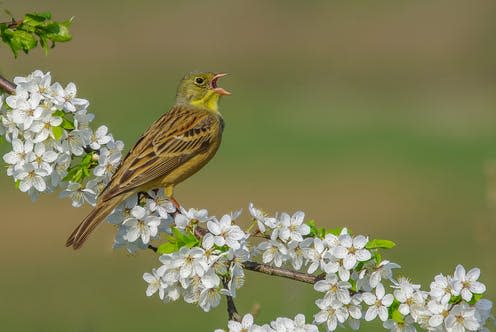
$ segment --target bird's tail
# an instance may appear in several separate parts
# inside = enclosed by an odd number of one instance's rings
[[[70,235],[66,242],[66,246],[68,247],[72,246],[74,250],[81,247],[88,237],[93,230],[108,216],[117,205],[126,198],[126,195],[119,195],[104,201],[98,203],[90,213]]]

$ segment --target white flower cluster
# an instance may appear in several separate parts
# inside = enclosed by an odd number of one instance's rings
[[[172,235],[169,240],[169,245],[176,245],[172,252],[161,255],[159,259],[162,265],[150,273],[145,273],[143,277],[149,284],[146,294],[150,296],[158,291],[159,297],[165,302],[174,301],[183,296],[184,302],[197,304],[206,312],[219,305],[222,295],[236,297],[236,292],[244,283],[245,276],[242,264],[250,258],[250,253],[247,247],[247,236],[233,221],[239,214],[224,215],[220,219],[209,217],[206,210],[197,211],[193,209],[175,214]],[[206,226],[206,233],[196,236],[193,229],[199,226]]]
[[[203,310],[208,311],[219,305],[222,295],[235,297],[237,289],[244,284],[244,263],[261,256],[263,263],[280,268],[291,267],[296,270],[305,270],[310,275],[325,275],[314,284],[315,291],[323,293],[323,297],[315,300],[319,310],[314,316],[313,324],[304,324],[304,317],[299,315],[293,320],[281,317],[267,325],[260,326],[253,324],[253,318],[249,315],[245,316],[242,322],[229,321],[229,331],[317,331],[317,325],[322,325],[328,332],[347,324],[353,329],[359,329],[361,320],[371,321],[379,317],[386,329],[393,331],[416,331],[416,325],[431,331],[483,331],[486,321],[491,315],[492,302],[480,298],[486,289],[478,280],[480,270],[474,269],[466,273],[462,266],[458,266],[454,277],[437,276],[431,287],[431,292],[422,291],[419,285],[412,284],[405,278],[393,279],[393,271],[400,265],[381,259],[378,250],[383,246],[387,248],[390,241],[369,239],[362,235],[353,236],[345,229],[331,232],[316,228],[312,223],[305,223],[303,211],[290,215],[284,212],[272,218],[250,204],[249,211],[258,230],[244,232],[234,221],[239,216],[239,212],[219,218],[209,217],[207,210],[176,211],[170,239],[159,249],[161,266],[142,276],[149,285],[146,294],[150,296],[157,293],[164,302],[175,301],[182,296],[185,302],[198,304]],[[257,245],[250,244],[248,240],[261,239]]]
[[[318,332],[317,326],[312,324],[305,324],[305,315],[299,314],[292,320],[291,318],[280,317],[273,321],[269,324],[261,325],[254,324],[253,317],[251,314],[247,314],[243,317],[241,322],[234,321],[232,320],[228,322],[228,332]],[[226,330],[217,329],[215,332],[225,332]]]
[[[122,142],[114,140],[105,125],[94,131],[88,126],[95,116],[87,111],[89,104],[87,100],[76,97],[77,90],[74,83],[69,83],[65,88],[59,83],[52,83],[51,74],[37,70],[26,77],[17,77],[13,80],[17,86],[14,94],[0,99],[0,132],[11,145],[13,149],[2,157],[8,165],[7,174],[12,177],[21,191],[26,192],[34,199],[42,192],[52,192],[58,187],[66,188],[61,196],[70,196],[73,206],[78,207],[86,202],[94,206],[98,194],[108,181],[113,169],[119,164],[123,147]]]
[[[412,290],[406,289],[406,296],[401,297],[414,305],[410,307],[411,314],[415,321],[420,323],[421,326],[431,331],[490,331],[485,326],[487,321],[491,316],[492,302],[485,299],[481,299],[481,295],[486,291],[485,285],[478,281],[480,274],[479,268],[474,268],[467,272],[462,265],[458,265],[455,270],[454,274],[446,276],[440,274],[436,276],[431,284],[429,292],[421,292],[424,294],[416,301],[408,301],[408,295],[413,294]]]
[[[152,190],[141,195],[132,195],[115,208],[113,212],[106,218],[108,222],[118,227],[114,244],[114,248],[126,248],[129,252],[133,253],[139,250],[147,249],[151,241],[159,238],[159,233],[164,232],[171,235],[171,226],[173,222],[173,215],[176,211],[176,207],[166,196],[163,189],[158,190]]]

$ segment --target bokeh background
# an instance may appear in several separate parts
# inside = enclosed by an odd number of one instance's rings
[[[206,207],[214,215],[245,207],[251,201],[271,212],[304,210],[309,217],[328,227],[348,226],[356,233],[395,240],[399,246],[383,256],[404,266],[401,273],[426,287],[436,273],[452,273],[457,263],[482,269],[482,281],[488,285],[488,298],[496,300],[495,232],[496,180],[496,3],[492,1],[226,1],[35,1],[9,0],[2,4],[18,17],[29,11],[51,11],[59,21],[74,15],[73,42],[59,45],[46,57],[40,49],[15,61],[7,48],[0,47],[0,72],[7,77],[27,74],[36,68],[51,72],[56,81],[77,83],[80,96],[91,100],[90,110],[96,114],[96,125],[105,124],[129,147],[148,125],[173,103],[176,84],[183,74],[194,69],[231,72],[221,83],[234,94],[222,101],[222,110],[227,124],[221,148],[211,164],[176,190],[177,199],[189,207]],[[224,304],[208,314],[181,302],[163,305],[158,298],[146,299],[142,273],[158,265],[156,257],[149,252],[133,256],[111,249],[114,231],[110,225],[101,226],[83,249],[75,252],[64,247],[65,238],[89,210],[72,208],[69,201],[50,195],[33,204],[27,196],[17,191],[6,175],[1,177],[0,283],[0,331],[146,331],[156,329],[171,331],[208,331],[225,326],[226,314]],[[293,316],[300,311],[309,317],[318,310],[313,301],[319,296],[309,285],[248,273],[245,287],[239,293],[238,308],[243,314],[259,303],[258,322],[267,322],[279,315]],[[378,324],[364,324],[366,331],[382,330]]]

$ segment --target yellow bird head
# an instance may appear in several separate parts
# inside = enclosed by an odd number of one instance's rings
[[[227,74],[223,73],[201,72],[194,72],[186,75],[180,83],[177,91],[176,100],[176,104],[188,104],[215,112],[218,112],[218,102],[221,96],[230,95],[231,93],[222,88],[217,86],[217,80]]]

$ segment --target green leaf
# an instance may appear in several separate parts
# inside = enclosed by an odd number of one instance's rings
[[[404,318],[402,314],[398,311],[400,310],[393,310],[391,314],[391,319],[399,323],[403,323],[404,322]]]
[[[373,250],[372,252],[372,256],[376,264],[376,265],[380,263],[382,260],[382,258],[378,250]]]
[[[178,251],[179,249],[176,243],[169,242],[165,242],[158,247],[157,252],[160,254],[169,254]]]
[[[44,35],[40,35],[39,38],[40,42],[40,46],[42,47],[45,52],[45,55],[49,54],[48,53],[48,48],[49,50],[48,43],[48,38]]]
[[[30,13],[26,14],[23,22],[29,21],[42,22],[51,19],[51,13],[49,12],[45,12],[43,13]]]
[[[158,253],[172,253],[177,251],[181,248],[187,246],[185,247],[191,248],[195,246],[199,245],[199,242],[192,232],[188,231],[182,232],[173,226],[172,231],[172,236],[169,236],[166,242],[159,246],[157,250]]]
[[[341,233],[343,229],[343,227],[337,227],[339,228],[328,229],[326,230],[326,234],[332,234],[336,236],[339,236]]]
[[[461,302],[462,301],[462,297],[460,295],[456,296],[452,295],[449,301],[450,304],[456,304]]]
[[[390,249],[396,246],[396,245],[393,241],[380,239],[374,239],[370,241],[369,241],[366,246],[367,249],[375,249],[377,248]]]
[[[17,56],[18,52],[22,50],[26,53],[37,45],[37,41],[33,35],[25,31],[21,30],[15,30],[8,28],[6,29],[2,29],[2,40],[8,44],[11,48],[15,56]]]
[[[83,158],[81,162],[82,167],[83,166],[87,166],[91,164],[92,160],[92,153],[87,153]]]
[[[391,305],[388,309],[388,317],[391,319],[393,319],[398,322],[403,322],[403,317],[399,311],[398,310],[400,303],[397,299],[394,299],[392,304]]]
[[[309,221],[305,223],[310,227],[310,231],[309,235],[311,236],[315,236],[318,235],[318,228],[316,226],[315,220],[309,220]]]
[[[183,233],[179,230],[177,228],[173,227],[172,230],[173,235],[175,239],[176,239],[178,243],[184,244],[185,242],[185,237]]]
[[[69,120],[64,117],[63,120],[62,125],[61,123],[62,128],[66,129],[67,130],[71,130],[75,129],[74,123],[73,122]]]
[[[66,42],[71,40],[72,38],[67,25],[65,23],[61,23],[53,22],[45,27],[46,37],[50,40],[56,42]]]
[[[473,305],[477,303],[482,297],[482,294],[476,294],[474,293],[471,300],[470,300],[469,304]]]
[[[58,140],[62,137],[64,130],[61,126],[56,126],[58,127],[52,127],[52,131],[56,140]]]
[[[326,232],[325,228],[320,228],[316,227],[316,223],[315,220],[310,220],[305,223],[310,227],[310,233],[306,236],[304,237],[317,237],[322,239],[325,237],[326,233]]]
[[[47,53],[49,47],[53,47],[56,42],[66,42],[72,39],[69,28],[74,18],[61,22],[52,21],[51,13],[47,12],[41,13],[29,13],[25,15],[22,21],[17,21],[13,24],[8,23],[0,23],[0,38],[9,46],[16,58],[20,50],[27,53],[39,44]]]
[[[16,180],[15,183],[15,188],[18,189],[19,189],[20,184],[20,180]]]
[[[199,241],[195,236],[193,233],[188,231],[185,235],[185,245],[189,247],[190,248],[194,247],[198,245],[199,245]]]
[[[351,288],[352,291],[356,292],[357,290],[357,282],[351,278],[350,277],[349,281],[352,287]]]

